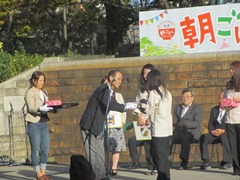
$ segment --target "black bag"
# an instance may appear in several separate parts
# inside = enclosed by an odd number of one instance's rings
[[[96,178],[96,176],[93,170],[91,163],[87,161],[87,160],[84,156],[80,155],[72,155],[71,157],[70,164],[70,168],[69,172],[70,176],[70,180],[95,180]]]

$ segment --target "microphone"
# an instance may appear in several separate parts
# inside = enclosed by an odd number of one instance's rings
[[[24,103],[23,107],[22,108],[22,115],[24,116],[26,114],[25,109],[26,104]]]
[[[111,82],[112,83],[115,81],[117,81],[117,78],[115,76]]]
[[[113,82],[117,80],[117,78],[113,77],[113,79],[109,82],[110,86],[111,86]]]

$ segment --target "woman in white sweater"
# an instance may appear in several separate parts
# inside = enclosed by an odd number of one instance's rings
[[[148,104],[148,108],[147,112],[149,115],[151,122],[151,132],[152,136],[151,145],[151,149],[153,153],[153,157],[158,173],[157,180],[170,180],[170,167],[168,159],[170,148],[170,141],[172,133],[172,116],[171,112],[172,108],[172,97],[170,92],[166,88],[161,72],[158,70],[153,70],[148,73],[147,79],[147,83],[146,87],[149,93]]]
[[[230,146],[233,159],[233,175],[240,176],[240,125],[240,106],[234,108],[230,108],[228,112],[225,124],[226,124],[226,132],[228,136]],[[227,84],[226,86],[225,97],[233,99],[236,103],[240,103],[240,61],[235,61],[231,63],[230,68],[230,72],[231,78]]]

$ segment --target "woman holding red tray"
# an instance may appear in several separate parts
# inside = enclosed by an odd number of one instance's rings
[[[47,112],[53,109],[53,108],[44,103],[48,100],[48,94],[43,88],[45,81],[45,75],[39,71],[35,71],[32,75],[29,81],[31,86],[26,90],[25,100],[27,108],[26,121],[28,122],[27,127],[27,132],[29,137],[31,148],[31,157],[33,169],[36,174],[36,180],[50,180],[50,178],[45,174],[48,157],[49,147],[50,142],[49,135],[49,130],[47,122],[49,120]]]

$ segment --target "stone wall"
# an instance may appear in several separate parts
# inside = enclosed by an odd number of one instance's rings
[[[39,70],[39,66],[37,66],[32,69],[17,76],[12,78],[7,81],[0,84],[0,143],[0,156],[4,155],[10,157],[16,161],[25,161],[27,154],[27,146],[29,150],[29,156],[30,154],[30,150],[29,145],[26,140],[27,136],[25,135],[24,116],[25,112],[24,103],[24,96],[25,92],[29,85],[28,81],[31,75],[34,71]],[[11,114],[11,108],[10,104],[12,104],[12,108],[13,110]]]
[[[210,108],[214,106],[218,103],[218,94],[230,78],[229,69],[229,64],[235,60],[240,60],[240,52],[236,51],[232,52],[227,52],[219,53],[175,55],[170,56],[148,57],[117,58],[81,59],[70,59],[59,57],[45,59],[43,63],[38,66],[11,79],[1,84],[0,89],[1,93],[0,98],[0,138],[2,143],[0,145],[0,155],[9,155],[11,146],[13,150],[12,156],[14,160],[20,161],[24,161],[27,155],[26,148],[23,108],[24,103],[23,99],[25,92],[28,87],[28,81],[33,71],[40,70],[44,72],[46,76],[46,82],[45,89],[48,91],[50,99],[60,99],[64,102],[78,102],[79,106],[68,109],[64,109],[56,114],[50,114],[50,136],[51,140],[50,155],[50,161],[55,161],[59,163],[69,163],[69,157],[73,154],[84,154],[79,127],[79,121],[91,94],[100,83],[102,77],[106,75],[111,69],[119,69],[123,74],[123,82],[120,90],[126,102],[134,99],[136,94],[140,72],[143,65],[147,63],[152,63],[163,73],[167,83],[168,88],[173,96],[173,107],[177,104],[181,102],[181,89],[188,87],[194,88],[196,96],[194,101],[201,106],[203,111],[202,133],[207,132],[207,127]],[[13,114],[12,118],[13,124],[12,132],[9,137],[8,125],[9,119],[10,103],[13,103]],[[126,162],[131,161],[128,151],[122,153],[120,161]],[[132,112],[128,112],[127,121],[133,121],[135,117]],[[126,139],[134,132],[130,130],[125,133]],[[13,142],[12,146],[8,145],[12,136]],[[141,155],[141,160],[144,161],[145,157]],[[194,152],[193,148],[190,152]],[[176,158],[175,161],[180,160]],[[200,161],[200,155],[198,157]]]

